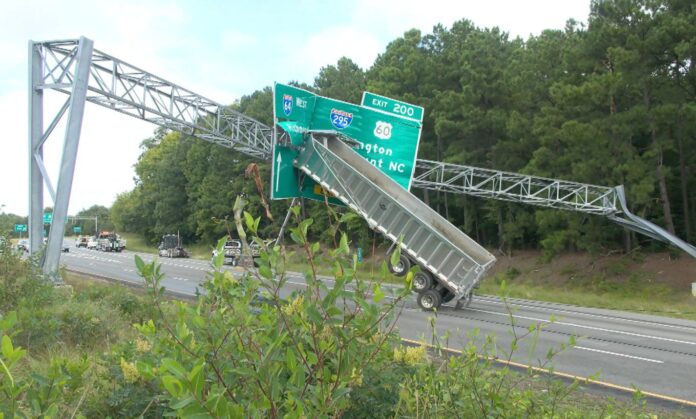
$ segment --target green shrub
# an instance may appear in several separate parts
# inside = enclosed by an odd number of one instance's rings
[[[183,416],[195,414],[226,417],[333,416],[341,414],[351,407],[351,393],[365,384],[365,372],[375,364],[383,368],[388,364],[382,361],[391,351],[390,325],[394,320],[394,309],[408,290],[387,303],[381,302],[385,294],[378,285],[363,282],[355,278],[356,260],[350,252],[347,236],[342,234],[338,248],[331,251],[336,278],[332,286],[318,279],[314,263],[319,244],[307,242],[307,230],[312,223],[311,219],[300,220],[296,207],[297,226],[289,230],[291,238],[305,250],[310,267],[305,275],[308,287],[283,300],[279,292],[287,280],[285,253],[281,247],[267,247],[261,239],[253,238],[263,247],[258,269],[236,278],[221,269],[222,258],[215,260],[216,270],[204,285],[206,292],[195,306],[180,302],[169,303],[177,311],[169,318],[165,314],[167,303],[162,301],[161,286],[162,275],[158,266],[137,260],[138,269],[148,285],[153,304],[163,311],[157,319],[137,326],[141,334],[137,345],[143,349],[121,359],[122,379],[146,387],[154,384],[160,388],[159,395],[171,413]],[[235,207],[235,219],[240,238],[246,241],[246,231],[255,235],[260,221],[245,213],[243,217],[239,200]]]

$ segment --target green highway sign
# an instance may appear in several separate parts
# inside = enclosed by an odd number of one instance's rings
[[[361,105],[367,107],[402,117],[415,120],[422,123],[424,114],[424,108],[372,93],[368,92],[364,92],[362,98]]]
[[[43,218],[43,223],[46,224],[51,224],[52,222],[53,214],[51,213],[44,213]]]
[[[415,163],[422,125],[419,120],[363,106],[319,96],[307,91],[294,87],[276,83],[274,87],[274,121],[287,135],[291,144],[274,144],[271,197],[275,200],[300,196],[322,201],[325,199],[325,193],[320,186],[310,179],[305,178],[302,185],[298,184],[298,170],[291,164],[298,153],[292,146],[299,146],[303,144],[308,130],[326,130],[340,133],[358,142],[361,146],[355,151],[407,190],[410,189],[412,175],[415,168]],[[422,108],[399,102],[413,110],[413,114],[422,116]],[[336,198],[330,198],[331,203],[340,203]]]
[[[78,234],[82,233],[81,232],[81,226],[74,226],[73,229],[73,233]]]
[[[14,227],[14,231],[17,232],[27,232],[27,225],[25,224],[15,224]]]
[[[331,130],[339,132],[357,141],[361,146],[355,151],[362,156],[372,164],[403,187],[409,191],[415,163],[421,126],[419,122],[380,112],[361,106],[318,96],[310,126],[313,130]]]

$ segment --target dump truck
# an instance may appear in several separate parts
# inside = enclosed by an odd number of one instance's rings
[[[393,242],[392,250],[399,246],[401,250],[399,262],[393,265],[389,263],[390,271],[398,276],[405,276],[413,265],[420,268],[413,277],[413,290],[418,293],[417,302],[423,310],[436,310],[444,303],[454,300],[457,306],[466,305],[471,301],[474,290],[496,260],[494,256],[427,205],[353,150],[361,145],[355,141],[336,132],[311,132],[293,163],[295,167],[314,180],[366,220],[370,227],[383,234]]]

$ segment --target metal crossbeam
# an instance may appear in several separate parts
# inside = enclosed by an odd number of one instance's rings
[[[595,214],[608,215],[619,213],[616,190],[613,188],[526,175],[485,169],[469,166],[452,164],[419,159],[416,165],[416,170],[412,183],[414,187],[425,189],[455,193],[460,193],[482,197],[528,204],[544,207],[562,209]]]
[[[161,126],[228,147],[257,158],[269,159],[272,151],[272,128],[227,107],[107,54],[95,49],[90,60],[87,101]],[[43,72],[42,79],[36,88],[57,90],[69,94],[75,75],[76,64],[75,52],[79,46],[76,40],[35,43],[34,47],[41,57]]]

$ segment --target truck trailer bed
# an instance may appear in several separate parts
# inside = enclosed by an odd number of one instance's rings
[[[320,184],[365,219],[371,227],[384,234],[392,241],[400,244],[402,251],[413,262],[432,274],[436,281],[452,293],[457,300],[468,298],[485,273],[495,262],[494,256],[411,193],[403,188],[353,150],[348,141],[344,141],[340,135],[322,132],[312,134],[294,163],[297,168]]]

